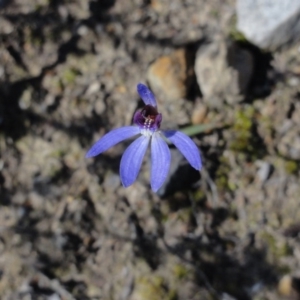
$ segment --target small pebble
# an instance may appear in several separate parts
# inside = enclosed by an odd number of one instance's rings
[[[290,296],[292,292],[292,277],[289,275],[284,275],[280,280],[278,284],[278,290],[280,294],[286,296]]]

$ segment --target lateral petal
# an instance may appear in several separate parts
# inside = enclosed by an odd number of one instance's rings
[[[171,158],[171,154],[169,148],[167,144],[160,135],[159,133],[155,133],[152,137],[151,146],[151,189],[155,192],[160,188],[166,179],[170,168]]]
[[[130,186],[136,179],[138,174],[141,167],[142,161],[147,149],[149,143],[150,137],[148,137],[143,135],[137,139],[132,143],[129,146],[124,153],[121,159],[120,168],[120,173],[121,181],[124,187]]]
[[[155,107],[157,106],[155,97],[153,93],[151,92],[147,86],[141,83],[140,82],[137,86],[137,91],[140,96],[146,105],[150,105]]]
[[[178,149],[188,161],[191,165],[193,167],[197,170],[201,170],[202,164],[199,150],[196,145],[191,138],[179,131],[173,130],[168,130],[166,131],[162,131],[166,138],[168,138]]]
[[[115,129],[111,131],[106,134],[95,143],[86,154],[86,158],[93,157],[109,149],[109,148],[126,139],[134,136],[140,133],[140,129],[138,127],[134,126],[125,126],[127,127],[123,127]]]

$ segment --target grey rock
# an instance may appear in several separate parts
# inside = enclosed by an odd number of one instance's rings
[[[259,168],[257,172],[257,176],[260,181],[260,182],[265,183],[268,179],[272,171],[272,165],[270,163],[263,161],[258,161],[257,163]]]
[[[235,298],[230,295],[226,293],[223,293],[221,297],[221,300],[236,300],[236,298]]]
[[[289,159],[296,160],[300,160],[300,134],[298,130],[290,130],[279,140],[277,148],[280,154]]]
[[[3,17],[0,17],[0,34],[5,34],[3,35],[10,34],[13,32],[14,28],[13,24],[8,20]],[[1,0],[0,2],[0,9],[1,7]]]
[[[105,179],[103,183],[104,188],[109,191],[115,191],[120,185],[120,179],[118,174],[113,174],[109,172],[108,172],[105,177]]]
[[[237,12],[238,22],[237,26],[238,30],[242,32],[249,41],[261,48],[265,49],[274,50],[286,44],[294,41],[300,39],[300,1],[294,0],[282,0],[278,1],[266,0],[237,0]]]
[[[253,73],[253,57],[250,52],[242,48],[234,42],[226,42],[221,39],[199,48],[196,56],[195,69],[196,77],[204,98],[203,100],[211,107],[219,107],[223,102],[225,98],[227,103],[233,104],[242,100],[243,96],[247,89]]]
[[[59,295],[55,293],[53,294],[52,294],[46,298],[48,299],[46,300],[60,300],[61,299]]]

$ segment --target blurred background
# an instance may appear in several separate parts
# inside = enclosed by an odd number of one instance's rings
[[[300,2],[292,0],[273,1],[261,0],[71,0],[0,0],[0,300],[94,300],[98,299],[127,300],[181,300],[198,299],[247,300],[300,299],[300,205],[299,166],[300,158]],[[120,158],[130,141],[119,144],[94,159],[85,159],[85,154],[94,142],[111,129],[131,124],[133,114],[142,104],[136,91],[137,82],[147,83],[157,97],[159,110],[163,115],[162,127],[182,130],[190,135],[201,151],[204,167],[200,174],[191,168],[176,149],[171,146],[172,164],[169,177],[157,194],[151,191],[149,183],[149,159],[145,159],[138,180],[126,190],[120,185],[119,170]]]

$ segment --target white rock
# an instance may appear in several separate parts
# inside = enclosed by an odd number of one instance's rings
[[[53,294],[47,297],[47,300],[61,300],[60,296],[59,295],[55,293],[56,294]]]
[[[98,81],[94,81],[96,82],[91,83],[87,89],[86,93],[88,96],[94,94],[98,92],[100,88],[100,83]]]
[[[259,47],[266,49],[273,50],[287,43],[291,42],[300,38],[300,0],[279,0],[275,1],[271,0],[237,0],[237,12],[238,22],[237,26],[238,30],[242,32],[248,40]]]

